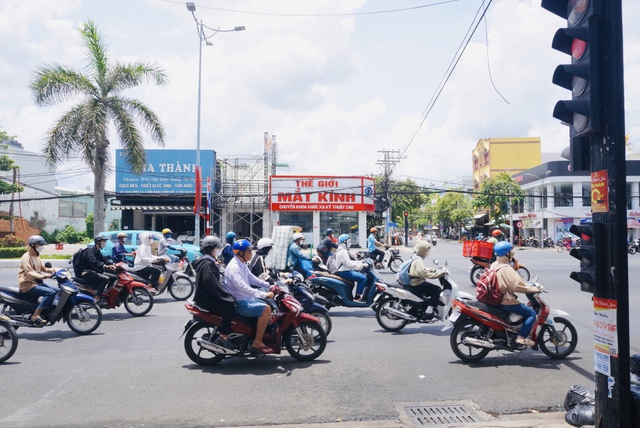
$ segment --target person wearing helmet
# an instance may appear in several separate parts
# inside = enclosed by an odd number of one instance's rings
[[[126,262],[125,257],[133,254],[127,252],[125,248],[124,243],[127,237],[128,236],[126,232],[119,232],[117,235],[118,241],[112,249],[112,261],[115,263]]]
[[[355,258],[349,251],[351,241],[349,234],[342,234],[338,239],[339,244],[335,255],[336,263],[338,270],[336,274],[342,278],[357,283],[356,292],[354,297],[354,301],[364,301],[363,294],[365,289],[369,281],[373,286],[373,276],[369,277],[361,272],[367,265],[363,262],[355,260]],[[347,290],[347,296],[351,295],[352,290]]]
[[[173,233],[170,228],[166,228],[162,230],[162,237],[158,244],[158,250],[157,252],[158,256],[163,256],[168,257],[171,262],[176,262],[180,259],[177,256],[171,255],[167,253],[167,249],[170,249],[178,251],[181,249],[176,247],[169,244],[168,239],[172,238]]]
[[[148,290],[153,294],[158,294],[158,281],[161,274],[161,269],[153,264],[166,259],[165,258],[153,255],[151,249],[151,234],[147,232],[139,234],[141,243],[139,247],[137,248],[134,260],[134,269],[137,275],[140,276],[148,281]]]
[[[367,244],[370,257],[375,260],[377,269],[382,267],[382,263],[385,253],[381,250],[375,247],[384,247],[384,245],[378,241],[377,237],[378,235],[378,230],[375,226],[370,229],[370,234],[368,238]]]
[[[269,281],[270,275],[269,268],[266,262],[266,258],[272,249],[274,244],[271,239],[266,237],[260,239],[257,244],[257,250],[250,262],[249,267],[252,273],[257,277],[266,281]]]
[[[102,253],[102,249],[106,246],[107,237],[97,234],[94,238],[94,246],[90,246],[84,249],[80,257],[79,269],[81,278],[89,283],[97,286],[95,300],[99,305],[102,304],[102,295],[105,289],[110,283],[115,284],[118,278],[114,271],[115,267],[111,262],[106,259]]]
[[[252,255],[251,245],[247,240],[241,239],[233,244],[234,257],[229,263],[225,271],[225,289],[238,301],[234,312],[243,316],[257,318],[256,333],[254,340],[250,346],[250,351],[256,354],[265,353],[273,353],[273,350],[264,344],[262,339],[271,315],[271,307],[260,299],[270,299],[274,298],[274,293],[269,291],[269,283],[253,275],[247,265]]]
[[[441,287],[426,280],[431,279],[436,279],[446,275],[446,271],[439,271],[435,269],[426,267],[424,261],[428,256],[431,246],[427,241],[422,240],[415,243],[414,250],[415,256],[412,261],[409,271],[410,281],[409,286],[405,287],[414,294],[422,298],[427,306],[425,313],[428,320],[435,316],[434,311],[438,307],[440,300]],[[419,311],[421,308],[416,304],[413,308]],[[451,293],[450,287],[448,292]]]
[[[529,336],[536,318],[536,313],[531,307],[519,302],[516,293],[520,293],[529,294],[542,292],[539,288],[535,286],[528,285],[518,273],[511,266],[510,261],[513,256],[513,247],[508,241],[502,241],[495,245],[494,250],[497,257],[496,261],[489,267],[493,270],[497,270],[496,275],[500,287],[504,294],[503,300],[499,306],[503,310],[521,315],[526,317],[519,332],[516,343],[532,347],[536,343]]]
[[[220,239],[215,236],[206,236],[200,243],[200,251],[204,256],[193,262],[193,266],[196,273],[194,302],[196,305],[209,311],[220,314],[221,318],[221,324],[219,330],[219,336],[215,338],[214,343],[225,348],[233,350],[238,347],[230,340],[228,336],[231,331],[231,325],[236,304],[234,297],[227,292],[220,280],[220,272],[218,267],[217,260],[221,253],[223,245]]]
[[[313,266],[311,261],[311,257],[303,253],[301,247],[305,240],[304,234],[298,232],[293,234],[291,243],[288,250],[287,259],[287,264],[294,270],[302,274],[305,279],[312,275],[313,275]]]
[[[236,240],[236,235],[232,230],[226,234],[226,243],[223,248],[222,252],[222,256],[223,262],[225,266],[233,259],[234,255],[232,246]]]
[[[338,246],[337,241],[335,238],[335,233],[333,229],[327,229],[326,236],[319,245],[316,250],[323,263],[326,264],[328,258],[331,254],[332,250],[337,250]]]
[[[43,280],[51,277],[56,269],[44,267],[40,255],[46,243],[45,239],[39,235],[32,235],[27,242],[27,251],[21,258],[18,270],[18,281],[20,293],[27,294],[36,298],[42,297],[42,299],[33,313],[30,318],[33,323],[37,325],[44,325],[48,322],[40,316],[43,310],[50,310],[52,306],[56,293],[55,289],[45,284]]]
[[[492,236],[486,240],[489,242],[495,245],[499,242],[504,240],[504,236],[501,230],[499,229],[494,229],[491,234]]]

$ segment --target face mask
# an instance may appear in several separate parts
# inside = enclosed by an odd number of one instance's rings
[[[220,257],[220,256],[222,253],[222,249],[218,248],[216,248],[213,253],[213,257],[216,258]]]
[[[350,246],[351,242],[350,239],[347,239],[345,242],[345,244],[347,249],[351,247]]]
[[[37,246],[36,249],[37,252],[40,253],[43,251],[44,247],[45,246],[39,245],[41,246]]]
[[[101,241],[100,244],[100,248],[104,248],[106,247],[106,243],[105,241]]]

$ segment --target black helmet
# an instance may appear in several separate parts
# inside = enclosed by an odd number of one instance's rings
[[[29,246],[41,245],[45,245],[47,244],[45,239],[42,236],[38,235],[34,235],[30,237],[29,236],[28,242],[27,242]]]
[[[330,229],[327,229],[325,233],[327,236],[335,233],[333,229],[329,228]]]
[[[222,247],[222,243],[220,239],[218,237],[214,236],[206,236],[200,243],[200,252],[203,254],[208,254],[214,249],[217,247]]]
[[[94,238],[94,242],[97,246],[101,241],[107,241],[107,238],[104,236],[100,235],[96,235]]]

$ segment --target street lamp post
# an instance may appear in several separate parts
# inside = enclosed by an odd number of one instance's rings
[[[185,3],[187,8],[191,13],[196,24],[199,40],[198,82],[197,103],[197,119],[196,164],[196,170],[200,168],[200,151],[201,129],[201,86],[202,64],[202,45],[203,41],[209,46],[214,45],[208,40],[218,33],[223,32],[241,31],[245,30],[245,26],[237,26],[232,29],[226,30],[215,29],[205,26],[202,21],[197,19],[195,15],[196,8],[194,3],[190,2]],[[194,225],[195,245],[199,246],[200,236],[200,212],[196,212],[195,215]],[[205,35],[205,27],[213,32],[209,36]],[[201,195],[195,195],[195,198],[203,196]],[[195,186],[196,190],[199,186]]]

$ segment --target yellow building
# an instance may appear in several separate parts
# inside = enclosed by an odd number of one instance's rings
[[[472,152],[473,176],[473,180],[474,190],[479,189],[483,181],[502,172],[507,172],[509,176],[541,164],[541,149],[539,137],[526,137],[524,138],[489,138],[479,140]]]

